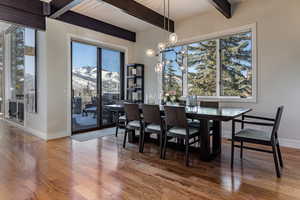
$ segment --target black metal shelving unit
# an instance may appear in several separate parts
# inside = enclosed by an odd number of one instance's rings
[[[127,82],[126,95],[126,100],[133,103],[144,103],[144,65],[142,64],[128,64],[127,67],[127,73],[126,78]]]

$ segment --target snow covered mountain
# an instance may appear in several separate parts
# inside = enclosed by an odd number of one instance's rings
[[[76,96],[78,93],[89,92],[93,93],[96,91],[97,87],[97,68],[95,67],[88,66],[84,66],[82,67],[73,69],[72,78],[73,80],[72,85]],[[120,76],[118,72],[110,72],[106,70],[102,70],[101,72],[102,82],[102,89],[104,93],[118,93],[120,89]]]

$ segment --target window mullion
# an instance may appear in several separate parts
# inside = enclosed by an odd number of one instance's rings
[[[218,97],[222,96],[220,95],[221,91],[220,93],[221,85],[221,58],[220,51],[221,53],[220,46],[220,39],[216,39],[217,47],[216,51],[217,56],[215,57],[217,57],[216,64],[216,72],[217,70],[216,75],[216,96]]]

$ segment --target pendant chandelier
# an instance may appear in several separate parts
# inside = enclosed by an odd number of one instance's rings
[[[171,33],[168,37],[167,41],[157,43],[157,51],[153,50],[155,49],[149,49],[146,51],[146,55],[150,57],[158,56],[166,49],[176,44],[178,40],[178,37],[176,33]],[[170,0],[163,0],[164,18],[164,31],[167,30],[169,33],[170,31]],[[156,64],[155,68],[155,72],[161,72],[166,64],[162,61],[161,60]],[[166,2],[167,4],[167,11],[166,8]],[[166,23],[166,17],[167,19],[167,24]],[[167,26],[167,28],[166,28],[166,24]],[[166,15],[167,12],[167,17]]]

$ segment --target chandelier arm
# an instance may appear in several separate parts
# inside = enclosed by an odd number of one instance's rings
[[[168,32],[170,32],[170,0],[168,0]]]
[[[164,32],[166,29],[166,10],[165,5],[166,1],[165,3],[166,0],[163,0],[164,7],[163,5],[164,13]]]

